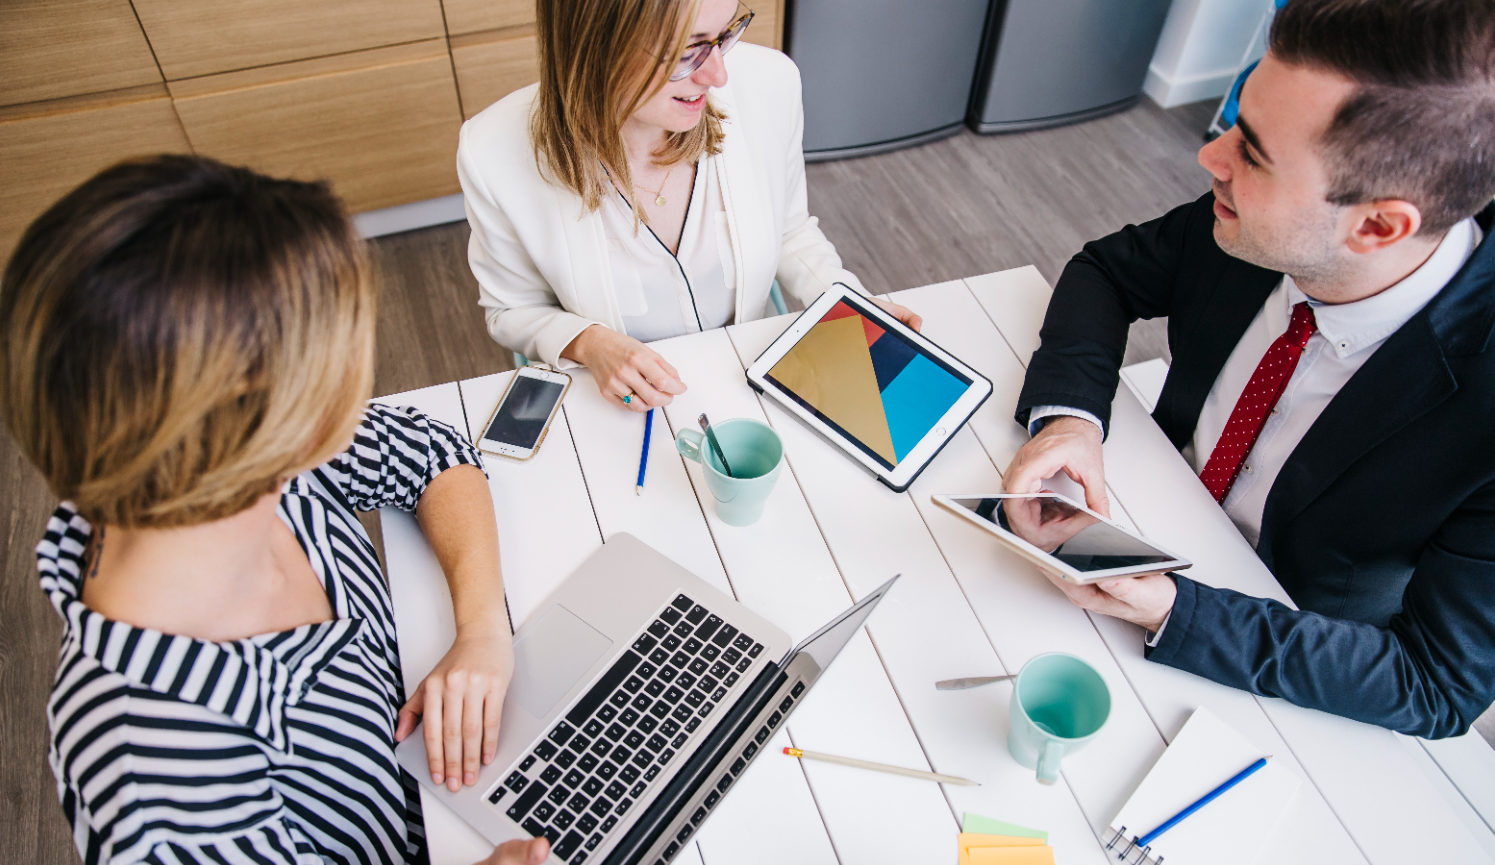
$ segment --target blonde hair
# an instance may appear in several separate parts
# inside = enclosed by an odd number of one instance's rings
[[[540,170],[550,179],[580,196],[587,212],[597,209],[612,182],[633,202],[636,197],[620,129],[639,106],[665,86],[660,70],[673,70],[673,60],[682,54],[701,0],[537,0],[537,15],[540,61],[539,89],[530,124],[530,135]],[[708,101],[700,122],[688,131],[669,135],[663,148],[653,155],[661,166],[693,161],[721,152],[723,113]]]
[[[375,292],[365,252],[340,203],[325,184],[273,179],[200,157],[162,156],[119,164],[100,173],[56,203],[27,229],[0,282],[0,409],[17,442],[60,497],[71,499],[88,520],[123,526],[164,528],[208,522],[238,513],[291,477],[343,447],[371,389]]]

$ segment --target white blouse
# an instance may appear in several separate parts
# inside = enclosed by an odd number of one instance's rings
[[[735,271],[727,217],[713,157],[703,157],[697,168],[678,249],[674,255],[646,224],[636,224],[628,202],[620,193],[604,203],[601,210],[619,311],[628,335],[645,342],[702,331],[731,323],[736,303]]]

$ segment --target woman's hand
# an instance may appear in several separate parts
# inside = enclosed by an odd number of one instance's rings
[[[400,711],[394,738],[399,743],[412,733],[418,717],[425,716],[424,736],[432,782],[445,785],[453,792],[476,783],[479,768],[495,759],[502,703],[513,672],[512,638],[506,629],[459,631],[453,645]]]
[[[904,306],[882,298],[872,297],[871,301],[878,306],[914,331],[921,331],[923,318]]]
[[[677,371],[657,353],[638,340],[600,325],[592,325],[586,329],[562,352],[563,356],[582,364],[590,369],[603,396],[614,404],[639,412],[670,404],[674,396],[685,392],[686,388]]]
[[[549,855],[550,848],[547,840],[543,838],[535,838],[527,840],[512,840],[498,846],[489,857],[474,865],[541,865]]]

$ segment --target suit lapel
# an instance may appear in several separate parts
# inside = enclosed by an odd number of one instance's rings
[[[1457,391],[1457,383],[1427,316],[1419,313],[1375,352],[1332,399],[1283,464],[1266,501],[1259,549],[1268,549],[1270,527],[1289,521],[1303,511],[1337,478],[1379,444],[1438,405]]]
[[[574,311],[597,320],[613,330],[626,333],[613,285],[606,234],[600,211],[583,212],[579,197],[555,184],[546,184],[551,197],[550,208],[558,230],[555,235],[564,246],[564,253],[571,266],[567,275],[570,279],[569,292],[576,300]],[[614,194],[610,186],[607,192]]]
[[[1258,549],[1268,555],[1272,529],[1298,515],[1338,477],[1382,442],[1453,395],[1459,385],[1447,357],[1487,352],[1495,314],[1492,284],[1495,280],[1495,238],[1490,235],[1495,208],[1488,208],[1476,218],[1486,236],[1454,279],[1426,306],[1385,342],[1337,393],[1286,460],[1266,500]]]
[[[1222,251],[1222,269],[1196,314],[1191,315],[1183,326],[1199,331],[1177,337],[1170,373],[1154,416],[1177,448],[1182,448],[1190,441],[1209,392],[1242,335],[1260,311],[1267,298],[1281,280],[1281,274],[1265,270],[1228,257]]]

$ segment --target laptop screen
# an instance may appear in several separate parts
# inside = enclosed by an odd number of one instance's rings
[[[780,664],[780,668],[786,668],[800,654],[808,655],[820,670],[825,670],[862,625],[880,600],[890,589],[899,576],[895,575],[842,614],[803,640],[788,653]]]

